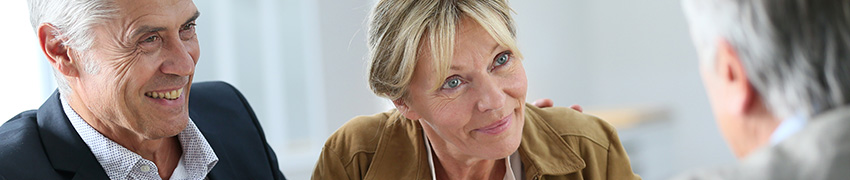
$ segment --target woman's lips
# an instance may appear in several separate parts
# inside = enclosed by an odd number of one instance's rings
[[[507,130],[511,123],[513,118],[513,113],[511,113],[511,114],[502,119],[487,126],[477,129],[473,131],[494,135],[499,134]]]

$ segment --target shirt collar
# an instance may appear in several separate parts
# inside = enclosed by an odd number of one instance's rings
[[[97,131],[82,119],[70,106],[65,98],[60,98],[65,113],[74,128],[90,149],[110,179],[144,179],[159,179],[158,172],[153,162],[145,159],[137,154],[109,139]],[[185,175],[191,179],[203,179],[212,169],[218,161],[218,159],[212,148],[190,118],[185,129],[177,135],[183,151],[180,161],[182,167],[177,169],[185,169],[185,171],[177,173]]]
[[[808,119],[803,116],[804,115],[799,113],[795,115],[788,118],[784,119],[771,135],[770,140],[770,145],[775,145],[799,131],[806,125]]]

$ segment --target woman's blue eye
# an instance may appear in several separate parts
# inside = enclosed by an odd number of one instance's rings
[[[500,66],[506,64],[510,58],[511,53],[509,52],[502,52],[504,53],[500,53],[494,61],[494,67]]]
[[[442,88],[445,89],[453,89],[461,85],[462,81],[460,79],[456,78],[453,78],[448,80],[443,84]]]

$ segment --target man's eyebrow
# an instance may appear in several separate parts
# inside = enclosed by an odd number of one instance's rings
[[[146,33],[162,31],[167,30],[167,28],[165,27],[144,26],[141,26],[141,27],[134,30],[132,34],[131,38],[134,38]],[[193,16],[186,21],[183,25],[185,25],[192,22],[196,20],[200,15],[199,11],[196,11]]]
[[[164,27],[145,26],[141,26],[141,27],[134,30],[132,34],[131,38],[134,38],[146,33],[162,31],[168,29]]]
[[[198,11],[196,11],[193,16],[186,21],[183,25],[189,24],[190,23],[196,20],[198,20],[196,19],[200,16],[200,12]]]

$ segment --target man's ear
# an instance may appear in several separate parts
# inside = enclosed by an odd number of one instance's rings
[[[721,40],[718,44],[716,60],[716,72],[722,85],[729,102],[727,107],[730,108],[731,112],[738,113],[742,115],[749,114],[752,109],[759,104],[755,103],[759,95],[757,93],[755,89],[750,83],[747,72],[735,48],[726,40]]]
[[[397,110],[399,110],[404,117],[408,119],[415,120],[421,119],[421,117],[417,112],[413,110],[407,105],[405,100],[402,98],[397,99],[392,101],[395,106]]]
[[[79,75],[76,65],[78,63],[69,56],[70,49],[63,44],[65,40],[59,37],[58,30],[52,24],[44,23],[38,26],[37,33],[40,42],[40,46],[50,64],[58,71],[67,76],[78,77]]]

